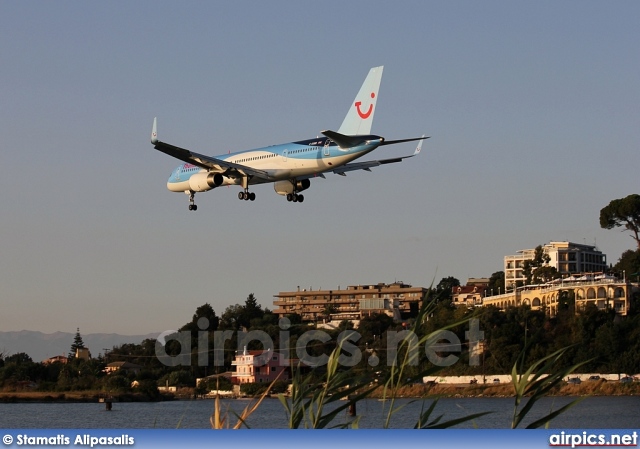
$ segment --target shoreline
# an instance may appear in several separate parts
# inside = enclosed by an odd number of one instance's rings
[[[20,392],[0,392],[0,403],[98,403],[105,398],[105,393],[96,391],[80,391],[58,392],[18,391]],[[161,395],[160,399],[154,400],[144,394],[136,393],[124,393],[111,395],[112,402],[152,402],[171,401],[176,399],[173,395]]]
[[[396,398],[415,398],[434,397],[453,398],[514,397],[513,385],[509,384],[472,385],[468,384],[441,384],[437,385],[421,384],[416,384],[399,388]],[[13,392],[0,392],[0,403],[97,403],[105,396],[104,392],[94,391],[79,391],[59,392],[15,391]],[[596,382],[584,382],[578,385],[572,384],[565,384],[554,390],[547,396],[640,396],[640,382],[625,384],[614,382],[606,382],[601,380]],[[162,395],[156,401],[143,394],[135,393],[113,394],[113,402],[152,402],[182,400],[192,400],[192,394],[181,397],[171,395]],[[382,386],[370,393],[368,398],[375,399],[384,399],[384,390]]]
[[[514,389],[513,384],[488,384],[484,385],[474,384],[438,384],[434,385],[422,384],[416,384],[400,388],[396,397],[405,398],[419,398],[427,396],[448,397],[514,397]],[[551,391],[547,396],[553,397],[560,396],[636,396],[640,395],[640,382],[625,384],[600,380],[596,382],[584,382],[578,385],[565,383]],[[383,388],[379,387],[368,397],[382,399],[384,393]]]

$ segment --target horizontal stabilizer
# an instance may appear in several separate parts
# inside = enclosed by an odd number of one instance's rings
[[[358,146],[364,143],[368,140],[372,140],[370,139],[377,136],[352,136],[341,134],[337,132],[329,130],[326,130],[321,133],[338,144],[342,148],[350,148]]]
[[[415,156],[420,153],[424,140],[430,137],[423,136],[419,138],[405,139],[401,140],[391,141],[388,143],[400,143],[414,141],[420,141],[416,149],[413,154],[405,156],[369,161],[348,163],[333,170],[333,173],[343,176],[346,176],[346,172],[350,171],[359,170],[371,171],[371,168],[387,164],[396,163]],[[386,144],[387,142],[382,143]]]
[[[421,141],[430,138],[430,136],[421,136],[423,137],[415,138],[403,139],[399,140],[385,141],[380,144],[380,146],[397,144],[402,143],[414,141]]]

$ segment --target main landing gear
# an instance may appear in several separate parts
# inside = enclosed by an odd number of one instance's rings
[[[189,194],[189,201],[190,203],[188,207],[190,211],[197,211],[197,206],[194,201],[195,192],[191,191],[184,192],[188,194]]]
[[[238,193],[238,199],[248,201],[248,200],[253,201],[254,201],[256,197],[255,193],[249,191],[248,187],[249,183],[249,177],[245,176],[243,176],[241,180],[241,185],[243,189],[243,191]]]
[[[301,194],[294,193],[290,193],[286,195],[286,198],[288,202],[298,202],[302,203],[304,200],[304,196]]]
[[[247,188],[243,191],[238,193],[238,199],[248,201],[246,200],[254,201],[256,197],[255,193],[251,192],[249,192]]]

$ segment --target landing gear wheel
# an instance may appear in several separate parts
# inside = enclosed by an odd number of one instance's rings
[[[189,209],[191,211],[195,211],[197,210],[197,206],[194,202],[194,200],[195,192],[191,191],[187,193],[189,193],[189,202],[190,200]]]
[[[298,196],[297,194],[293,194],[292,201],[294,202],[298,202]]]
[[[289,202],[293,201],[293,196],[294,198],[293,194],[289,193],[286,196],[287,201]]]
[[[249,201],[247,200],[254,201],[256,197],[255,193],[244,190],[246,191],[239,192],[238,195],[238,199],[240,200]]]
[[[302,194],[298,194],[300,195],[297,195],[297,201],[301,203],[304,201],[304,196]]]

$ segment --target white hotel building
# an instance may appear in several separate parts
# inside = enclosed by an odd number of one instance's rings
[[[556,268],[558,272],[564,276],[580,273],[601,273],[607,270],[607,265],[606,256],[594,246],[573,243],[564,241],[566,242],[551,242],[543,246],[543,250],[550,258],[548,265]],[[526,279],[523,270],[525,260],[534,260],[535,249],[526,249],[518,251],[516,255],[504,256],[505,290],[512,292],[517,285],[523,285]]]

